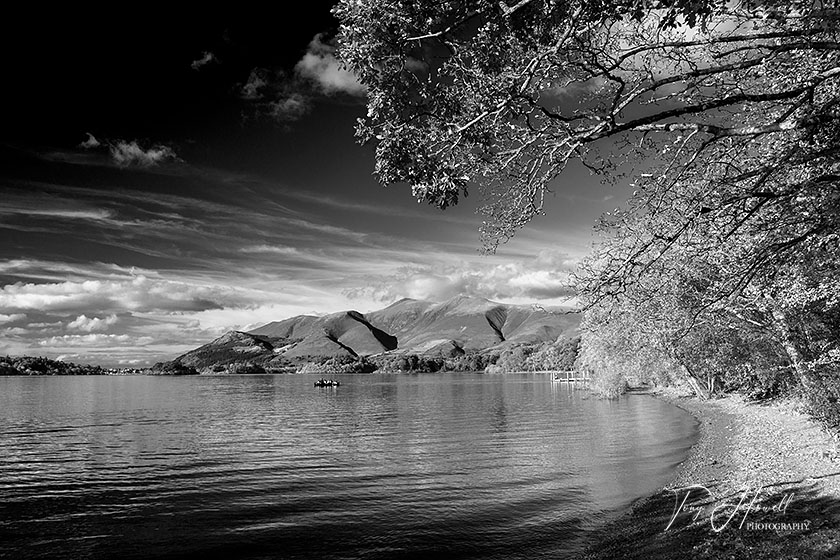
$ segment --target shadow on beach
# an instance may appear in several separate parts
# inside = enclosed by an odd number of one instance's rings
[[[652,560],[657,558],[696,559],[748,558],[752,560],[789,558],[812,559],[840,559],[840,499],[820,494],[818,484],[810,481],[788,481],[735,492],[723,493],[712,487],[696,487],[663,491],[653,496],[637,501],[629,512],[600,530],[584,557],[589,560],[623,558]],[[828,476],[839,476],[839,472]]]

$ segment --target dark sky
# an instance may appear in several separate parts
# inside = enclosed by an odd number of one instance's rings
[[[474,199],[445,213],[415,202],[406,186],[381,187],[373,176],[373,149],[357,145],[353,136],[354,119],[364,114],[364,89],[335,62],[329,41],[338,24],[328,12],[332,2],[305,2],[284,16],[227,7],[215,13],[176,14],[123,6],[82,12],[76,5],[61,12],[38,9],[4,20],[1,36],[5,81],[0,147],[0,353],[60,356],[75,362],[142,364],[172,357],[233,328],[244,329],[297,314],[376,309],[404,296],[440,300],[464,293],[502,301],[562,304],[568,272],[589,247],[593,219],[615,205],[615,193],[578,168],[564,174],[544,216],[491,257],[480,255]]]

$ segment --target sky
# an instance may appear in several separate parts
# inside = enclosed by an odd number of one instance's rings
[[[336,62],[331,41],[337,27],[328,2],[309,2],[281,18],[249,11],[177,16],[150,10],[119,14],[75,7],[50,14],[24,13],[1,36],[6,100],[0,136],[0,355],[34,355],[109,366],[142,366],[172,358],[231,330],[244,330],[299,314],[322,314],[351,309],[371,312],[404,297],[442,301],[457,295],[472,295],[509,303],[569,304],[568,274],[593,243],[592,225],[600,214],[613,209],[626,193],[573,166],[555,183],[546,212],[493,255],[481,255],[474,196],[445,212],[415,201],[406,185],[381,186],[374,175],[373,146],[359,146],[354,137],[355,120],[365,114],[365,88]]]

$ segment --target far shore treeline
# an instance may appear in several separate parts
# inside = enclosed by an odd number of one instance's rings
[[[553,342],[517,345],[498,352],[474,352],[464,353],[452,352],[448,355],[421,355],[410,353],[385,354],[369,356],[315,356],[293,361],[265,363],[236,356],[201,370],[205,374],[275,374],[302,373],[332,374],[371,373],[420,373],[475,372],[500,373],[538,371],[565,371],[573,369],[581,339],[562,337]],[[199,375],[198,369],[176,361],[160,362],[149,368],[106,368],[90,365],[81,365],[40,357],[0,357],[0,375],[14,376],[66,375]]]

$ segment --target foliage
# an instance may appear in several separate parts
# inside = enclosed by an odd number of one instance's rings
[[[0,375],[25,375],[29,376],[42,375],[104,375],[108,373],[101,366],[82,365],[40,357],[20,357],[0,356]]]
[[[423,356],[415,354],[394,354],[396,355],[385,354],[374,358],[380,372],[387,373],[407,372],[420,373],[434,373],[443,370],[445,366],[449,362],[440,357],[434,356]]]
[[[343,356],[334,356],[336,357],[325,358],[319,361],[309,362],[303,365],[298,371],[298,373],[369,373],[376,371],[376,365],[365,357]]]
[[[580,337],[566,338],[562,337],[553,342],[547,342],[535,348],[534,352],[525,359],[524,369],[530,371],[569,371],[575,369],[575,364],[579,350],[581,340]]]
[[[236,374],[262,374],[266,373],[266,369],[262,365],[246,361],[230,363],[227,367],[227,373]]]
[[[602,397],[612,399],[616,398],[626,393],[629,387],[626,377],[616,370],[602,373],[590,379],[590,390]]]
[[[453,358],[446,359],[443,368],[445,371],[466,372],[483,371],[490,362],[490,356],[474,352],[470,352]]]
[[[561,337],[554,341],[536,344],[523,344],[507,348],[498,355],[488,357],[486,370],[491,373],[504,373],[526,371],[566,371],[574,369],[580,343],[580,337],[566,338]]]
[[[835,364],[834,368],[818,367],[814,373],[814,382],[802,389],[806,400],[808,412],[834,433],[840,433],[840,372]]]
[[[167,362],[159,362],[155,364],[150,368],[149,373],[152,375],[171,375],[175,376],[186,375],[197,375],[198,371],[194,368],[183,364],[177,361],[171,361]]]
[[[747,187],[734,196],[726,189],[715,194],[714,212],[738,211],[746,217],[755,204],[800,212],[835,196],[823,185],[837,181],[825,161],[833,156],[838,133],[838,11],[828,4],[804,2],[656,2],[581,0],[410,2],[403,0],[343,0],[334,10],[341,22],[338,55],[368,89],[368,114],[356,130],[361,141],[376,142],[376,172],[383,183],[408,182],[415,197],[442,208],[453,205],[475,185],[480,185],[486,219],[482,234],[490,250],[543,210],[544,193],[573,159],[600,173],[614,170],[620,158],[640,162],[660,162],[650,179],[667,183],[697,171]],[[784,252],[783,239],[798,244],[800,236],[817,235],[818,219],[811,219],[779,239],[768,239],[767,250]],[[678,231],[696,219],[697,213],[685,213],[672,226]],[[769,187],[787,182],[789,189],[777,192]],[[797,191],[813,193],[799,201]]]
[[[530,357],[535,351],[534,345],[517,345],[505,349],[499,356],[493,365],[494,367],[489,371],[503,373],[525,371],[526,366]]]
[[[569,339],[561,338],[556,341],[537,344],[523,344],[508,348],[498,354],[471,352],[452,357],[428,356],[412,354],[385,354],[371,358],[378,366],[378,371],[391,373],[402,372],[458,372],[485,371],[501,373],[518,371],[569,370],[573,367],[580,338]]]

